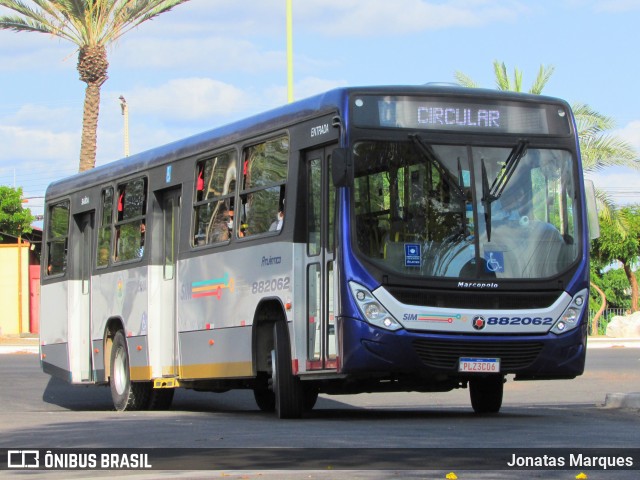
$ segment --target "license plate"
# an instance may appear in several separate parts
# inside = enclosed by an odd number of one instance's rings
[[[500,358],[476,358],[462,357],[459,361],[459,372],[482,373],[500,373]]]

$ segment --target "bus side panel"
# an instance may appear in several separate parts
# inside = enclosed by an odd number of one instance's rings
[[[265,299],[275,299],[283,305],[291,300],[293,280],[292,275],[292,243],[282,242],[252,245],[247,245],[240,249],[223,251],[212,249],[211,254],[180,261],[179,268],[180,300],[178,318],[178,327],[180,342],[180,364],[183,378],[194,378],[192,371],[200,372],[197,378],[231,376],[253,376],[252,325],[259,303]],[[208,367],[202,371],[202,365],[217,365],[225,362],[230,364],[229,368]]]
[[[143,266],[134,266],[129,269],[102,273],[92,278],[92,305],[93,321],[91,337],[94,344],[102,345],[100,351],[93,356],[104,356],[104,345],[105,333],[109,320],[116,319],[122,322],[124,332],[128,339],[128,348],[132,365],[136,367],[138,373],[143,370],[149,372],[149,354],[146,337],[148,328],[147,283],[147,268]],[[100,368],[104,369],[105,365],[110,363],[110,358],[102,358],[94,361],[94,369],[98,376]],[[141,375],[136,374],[136,380],[150,379],[149,373]],[[143,361],[140,355],[133,356],[134,351],[144,355]],[[142,350],[138,351],[137,346],[142,346]],[[98,378],[99,381],[107,378]]]
[[[68,282],[61,281],[41,285],[41,310],[43,317],[40,327],[41,359],[43,371],[69,382],[71,381],[71,373],[69,365],[68,338]]]
[[[180,377],[186,379],[232,378],[253,376],[253,367],[251,359],[251,326],[223,328],[185,332],[179,333],[180,349],[182,356],[182,365],[180,371]]]

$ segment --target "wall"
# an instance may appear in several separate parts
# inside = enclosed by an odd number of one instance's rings
[[[0,305],[2,309],[2,315],[0,315],[0,335],[18,335],[30,332],[29,285],[29,243],[23,243],[19,248],[17,244],[12,245],[0,244]],[[20,263],[21,269],[17,268]]]

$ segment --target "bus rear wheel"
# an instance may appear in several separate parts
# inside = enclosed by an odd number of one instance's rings
[[[498,413],[502,405],[504,386],[504,378],[498,375],[469,380],[469,385],[470,397],[472,406],[475,413],[482,414],[487,414]]]
[[[132,382],[130,374],[130,365],[126,339],[122,330],[118,330],[114,336],[110,361],[110,388],[113,402],[115,409],[119,411],[134,410],[140,410],[147,407],[150,393],[150,382]]]
[[[274,335],[274,348],[271,352],[271,384],[275,399],[275,408],[278,418],[284,419],[289,418],[299,418],[302,414],[305,404],[304,390],[302,385],[300,379],[293,375],[291,369],[291,355],[286,322],[279,321],[274,323],[273,337]]]
[[[273,391],[266,388],[254,388],[253,392],[256,403],[261,411],[266,412],[271,412],[275,411],[275,407],[276,403],[275,399],[275,395]]]
[[[150,390],[147,409],[152,410],[166,410],[170,409],[174,397],[175,389],[154,389],[151,381],[149,385]]]

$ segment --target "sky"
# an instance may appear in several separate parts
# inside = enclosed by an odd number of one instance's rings
[[[337,87],[379,85],[416,85],[432,82],[455,82],[455,71],[462,71],[483,87],[494,88],[493,60],[498,60],[523,71],[525,89],[532,85],[540,65],[553,66],[555,70],[543,93],[575,103],[585,103],[616,122],[614,134],[626,140],[640,152],[640,99],[636,85],[640,75],[639,46],[640,0],[293,0],[294,98],[299,99]],[[128,107],[130,153],[135,154],[287,103],[286,0],[191,0],[126,34],[108,49],[109,78],[102,88],[98,134],[97,165],[107,164],[124,156],[124,122],[119,97],[125,96]],[[44,189],[52,181],[77,173],[85,84],[78,79],[76,46],[48,35],[0,30],[0,184],[21,187],[33,214],[42,214]],[[640,171],[612,168],[591,175],[597,187],[609,193],[617,204],[640,203]],[[10,13],[0,6],[0,15]]]

